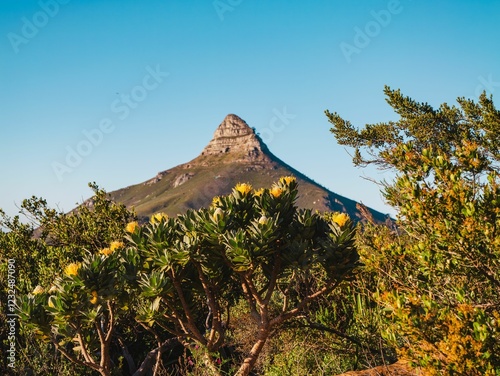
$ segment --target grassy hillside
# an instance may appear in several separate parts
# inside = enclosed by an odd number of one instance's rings
[[[111,198],[135,209],[137,214],[142,217],[147,217],[156,212],[161,211],[173,216],[188,210],[208,206],[214,196],[229,194],[234,186],[240,182],[250,183],[255,188],[268,187],[282,176],[293,175],[297,177],[299,185],[298,206],[321,211],[345,211],[355,218],[360,215],[356,207],[356,202],[327,190],[273,156],[271,161],[251,162],[235,162],[234,154],[225,154],[220,156],[201,156],[190,162],[159,173],[156,177],[145,182],[110,193]],[[372,209],[372,214],[377,221],[385,221],[385,215]]]

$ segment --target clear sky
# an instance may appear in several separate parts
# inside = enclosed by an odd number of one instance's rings
[[[197,1],[173,0],[40,0],[1,0],[0,5],[0,177],[0,207],[13,216],[24,198],[34,195],[46,198],[49,204],[67,211],[92,194],[86,183],[94,181],[109,191],[147,180],[159,172],[191,160],[201,152],[226,114],[235,113],[255,127],[274,154],[334,192],[362,202],[385,213],[393,213],[384,203],[377,186],[364,178],[380,179],[383,175],[378,170],[364,170],[353,167],[346,150],[336,144],[323,110],[336,111],[357,125],[396,119],[383,96],[384,83],[417,100],[437,105],[443,102],[454,103],[458,96],[475,97],[483,89],[497,99],[500,92],[500,1],[446,1],[244,0]]]

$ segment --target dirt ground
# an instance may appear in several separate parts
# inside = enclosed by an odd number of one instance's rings
[[[381,366],[366,370],[360,371],[352,371],[336,376],[424,376],[423,373],[411,369],[404,361],[399,361],[391,365]]]

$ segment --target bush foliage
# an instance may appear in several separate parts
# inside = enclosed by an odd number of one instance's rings
[[[393,233],[383,229],[365,229],[360,250],[367,268],[381,277],[374,293],[374,299],[386,310],[387,318],[386,336],[392,340],[398,348],[400,356],[408,359],[428,374],[500,375],[500,232],[500,182],[499,178],[500,136],[500,113],[494,106],[492,100],[483,93],[477,102],[458,97],[458,107],[443,104],[437,109],[403,96],[400,91],[386,88],[387,101],[401,118],[396,122],[369,124],[359,131],[335,113],[326,112],[333,126],[332,131],[340,144],[355,147],[354,163],[358,165],[374,164],[395,170],[396,176],[391,183],[385,182],[384,192],[387,202],[398,210],[398,228]]]
[[[17,304],[20,326],[16,328],[16,370],[3,365],[3,374],[104,375],[330,375],[404,360],[425,375],[500,375],[500,178],[500,113],[484,93],[477,102],[458,97],[458,107],[444,104],[437,108],[413,100],[386,86],[387,101],[399,116],[397,121],[369,124],[359,130],[336,113],[325,111],[339,144],[355,148],[353,163],[358,166],[374,165],[394,171],[394,179],[382,182],[385,200],[397,210],[397,220],[375,224],[368,214],[356,224],[344,213],[316,213],[296,207],[297,183],[294,177],[283,177],[271,187],[256,190],[248,184],[238,184],[228,196],[215,197],[211,206],[171,218],[159,212],[146,223],[138,223],[134,213],[108,199],[106,193],[93,184],[94,197],[69,214],[50,209],[44,200],[34,197],[22,203],[22,212],[32,220],[29,225],[0,213],[0,250],[0,299],[7,301],[8,260],[15,260]],[[7,346],[8,327],[1,327],[0,337]],[[7,320],[7,307],[1,306],[2,321]]]
[[[308,314],[310,308],[321,298],[329,294],[352,275],[353,270],[360,265],[354,244],[355,226],[344,213],[327,217],[296,207],[297,184],[294,177],[284,177],[270,188],[256,191],[248,184],[238,184],[228,196],[215,198],[212,206],[172,218],[160,213],[153,215],[149,223],[138,224],[124,208],[110,203],[98,188],[90,209],[86,205],[71,215],[57,214],[45,208],[42,201],[34,199],[24,204],[30,212],[36,214],[43,226],[43,237],[36,240],[44,249],[53,248],[74,256],[51,268],[57,277],[49,280],[33,278],[30,292],[19,297],[20,315],[24,330],[52,347],[73,364],[91,369],[103,375],[122,373],[141,375],[158,371],[165,363],[164,353],[178,345],[184,347],[191,366],[203,369],[206,374],[234,373],[247,376],[256,365],[257,360],[269,337],[283,330],[286,322]],[[227,331],[235,332],[232,315],[249,317],[254,329],[245,340],[251,345],[246,349],[235,342],[232,349],[228,344],[238,338]],[[131,339],[135,333],[143,337],[141,351],[132,353],[129,348],[137,343]],[[74,223],[89,232],[74,233]],[[15,231],[3,235],[10,237]],[[87,235],[94,232],[96,238]]]

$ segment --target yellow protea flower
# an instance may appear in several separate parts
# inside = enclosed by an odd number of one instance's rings
[[[253,190],[251,189],[253,189],[251,185],[247,183],[239,183],[235,186],[235,190],[242,194],[242,195],[247,194]]]
[[[110,245],[110,249],[113,253],[115,250],[122,249],[124,247],[124,243],[120,241],[112,241]]]
[[[32,294],[34,295],[38,295],[44,293],[44,289],[39,285],[37,285],[33,291]]]
[[[344,226],[347,221],[348,221],[349,217],[347,214],[343,213],[337,213],[332,216],[332,221],[339,225],[340,227]]]
[[[128,223],[126,227],[126,232],[131,233],[135,233],[140,226],[139,225],[137,221],[133,221],[133,222]]]
[[[64,273],[65,274],[68,276],[76,276],[78,273],[78,269],[80,268],[80,264],[76,263],[71,263],[65,268]]]
[[[97,290],[96,292],[95,290],[91,292],[92,298],[90,299],[90,303],[95,304],[97,304],[98,298]]]
[[[279,179],[280,183],[288,185],[292,183],[292,182],[296,182],[296,178],[293,176],[284,176]]]
[[[219,196],[215,196],[212,200],[211,207],[219,207],[217,206],[221,205],[221,197]]]
[[[273,186],[270,191],[270,193],[273,197],[277,198],[278,197],[282,194],[283,190],[283,189],[277,186]]]
[[[107,247],[102,249],[98,252],[103,255],[108,256],[113,253],[113,250],[111,248]]]
[[[261,195],[263,194],[265,190],[264,188],[260,188],[260,189],[254,192],[254,195],[257,197],[263,196]]]
[[[262,216],[261,217],[258,222],[259,224],[264,225],[268,223],[268,218],[264,215]]]
[[[168,215],[162,212],[158,212],[160,213],[156,213],[151,216],[150,221],[151,224],[158,223],[159,223],[163,220],[165,220],[166,221],[168,219]]]

